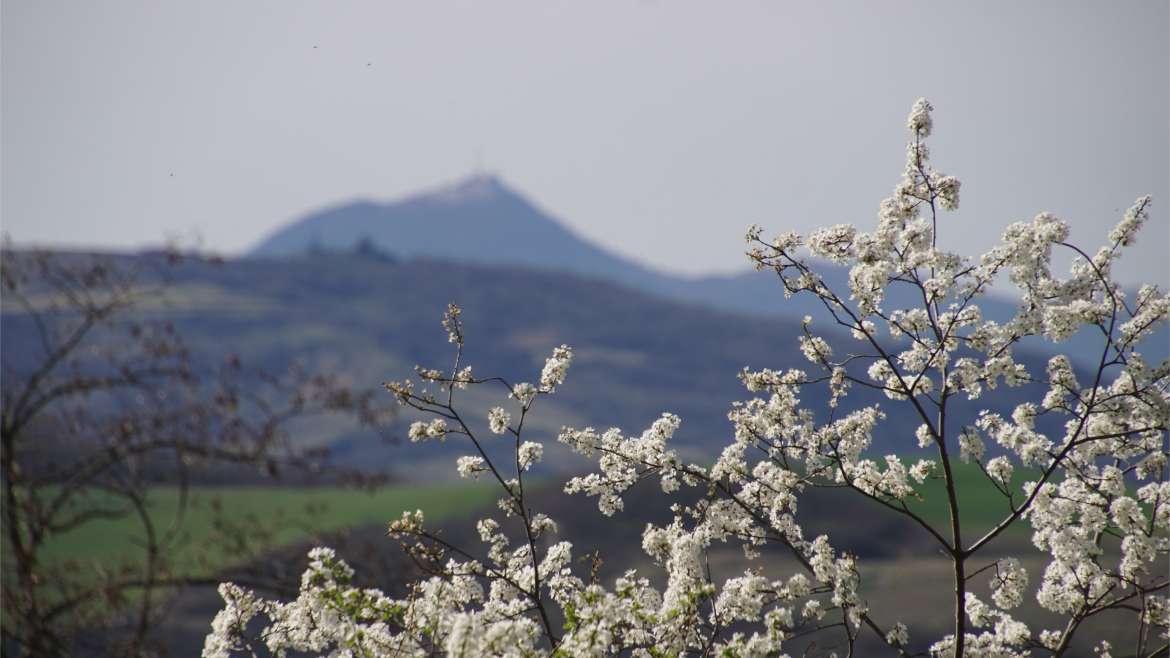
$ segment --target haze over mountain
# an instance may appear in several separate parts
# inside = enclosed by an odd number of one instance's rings
[[[637,290],[719,310],[775,317],[824,316],[824,307],[809,294],[786,299],[774,273],[748,270],[740,274],[699,277],[676,276],[659,272],[612,253],[574,234],[563,223],[493,175],[477,175],[438,189],[389,202],[356,201],[314,211],[271,234],[249,254],[255,257],[288,257],[323,251],[347,251],[363,241],[398,257],[421,257],[471,264],[515,266],[568,273],[609,281]],[[1015,314],[1017,305],[1010,299],[992,294],[980,301],[984,317],[1002,322]],[[1100,355],[1100,338],[1084,331],[1059,348],[1090,360]],[[848,291],[848,268],[821,261],[816,268],[833,290]],[[890,307],[908,307],[918,305],[917,291],[907,286],[893,286],[887,293]],[[1161,360],[1170,352],[1170,333],[1165,328],[1145,345],[1149,358]],[[1053,351],[1055,346],[1036,340],[1031,346],[1042,351]],[[770,229],[785,230],[781,225]]]
[[[467,263],[522,266],[561,271],[619,281],[640,288],[658,286],[667,278],[604,250],[576,236],[555,219],[492,175],[479,175],[431,192],[384,204],[361,200],[314,212],[271,235],[251,252],[256,256],[281,256],[300,255],[316,249],[345,250],[364,239],[397,256],[435,258]]]

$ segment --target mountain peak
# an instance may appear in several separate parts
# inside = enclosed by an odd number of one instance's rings
[[[653,277],[648,271],[574,235],[559,222],[493,174],[483,172],[387,203],[355,202],[315,211],[273,233],[254,250],[254,255],[273,256],[303,254],[314,248],[345,250],[364,240],[401,258],[423,257],[568,271],[593,276],[618,276],[621,272],[636,280]]]
[[[520,195],[513,191],[497,176],[489,173],[477,173],[468,177],[440,187],[435,191],[422,196],[446,203],[457,204],[488,201],[504,197],[516,197]]]
[[[252,253],[261,256],[301,255],[314,249],[351,250],[355,244],[370,244],[399,258],[434,258],[463,262],[516,266],[568,272],[650,286],[660,276],[577,236],[494,174],[480,173],[389,203],[352,203],[316,211],[268,236]]]

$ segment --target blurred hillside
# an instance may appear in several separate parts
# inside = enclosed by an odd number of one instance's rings
[[[745,268],[742,273],[716,276],[684,277],[659,272],[617,255],[574,234],[561,220],[495,176],[481,175],[389,202],[356,201],[314,211],[276,230],[250,253],[258,257],[290,257],[359,248],[394,258],[430,258],[459,263],[506,266],[575,274],[603,280],[657,296],[741,314],[796,319],[808,315],[829,320],[822,305],[813,296],[786,297],[773,272],[758,272]],[[1100,354],[1100,337],[1087,330],[1070,339],[1059,349],[1092,368]],[[984,317],[1001,323],[1016,315],[1016,302],[999,291],[979,301]],[[816,270],[833,290],[848,293],[848,267],[817,261]],[[916,306],[920,302],[918,290],[904,284],[889,288],[887,303],[891,308]],[[1170,356],[1170,331],[1163,327],[1144,349],[1151,362]],[[1054,346],[1036,338],[1025,341],[1027,349],[1045,353],[1054,353]],[[876,217],[846,218],[867,231]],[[769,231],[787,231],[782,215],[768,225]],[[728,231],[742,231],[746,225],[731,224]],[[1085,244],[1090,254],[1096,245]],[[1079,241],[1090,236],[1073,236]]]
[[[676,441],[686,458],[710,460],[727,444],[732,427],[725,417],[733,401],[751,398],[735,376],[743,368],[800,369],[808,365],[796,347],[800,320],[732,313],[654,296],[608,282],[555,272],[420,259],[400,261],[366,249],[271,259],[246,259],[217,264],[193,260],[166,271],[165,295],[138,309],[134,320],[172,322],[206,368],[236,354],[250,365],[277,373],[296,364],[311,371],[341,375],[346,383],[363,388],[410,376],[414,366],[449,367],[453,353],[438,322],[448,301],[463,306],[468,341],[465,361],[480,376],[502,376],[511,381],[535,381],[552,348],[563,343],[575,347],[575,359],[567,383],[552,397],[542,398],[528,425],[551,444],[562,425],[619,427],[636,436],[665,410],[680,415],[684,421]],[[389,445],[348,425],[321,420],[296,425],[295,439],[303,444],[328,447],[342,464],[414,477],[453,476],[450,452],[461,446]],[[36,328],[18,310],[7,304],[2,319],[4,357],[12,368],[35,362],[37,355]],[[887,405],[888,421],[881,425],[876,454],[899,453],[916,449],[913,432],[918,422],[903,405]],[[505,402],[505,391],[477,386],[464,394],[463,413],[486,424],[486,409]],[[1018,401],[1021,390],[998,388],[979,403],[1006,412]],[[823,417],[828,413],[826,391],[812,387],[804,393],[805,405]],[[854,339],[817,327],[844,350],[856,350]],[[851,404],[882,402],[866,389],[855,389]],[[554,450],[553,468],[575,471],[578,465]],[[1022,352],[1016,357],[1042,370],[1042,357]],[[152,255],[116,257],[129,266]],[[395,434],[403,438],[410,415],[402,416]]]

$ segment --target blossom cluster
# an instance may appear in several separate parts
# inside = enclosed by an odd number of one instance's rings
[[[774,270],[787,293],[816,296],[841,333],[818,335],[807,317],[797,340],[810,369],[746,369],[739,375],[750,396],[729,409],[732,439],[710,465],[687,463],[671,444],[682,419],[666,412],[638,436],[618,429],[564,428],[556,439],[598,467],[568,480],[565,491],[595,498],[603,516],[619,514],[633,485],[652,478],[669,494],[687,486],[700,495],[674,505],[670,521],[646,526],[640,547],[658,571],[655,578],[630,570],[608,585],[581,571],[570,543],[556,540],[557,526],[525,493],[525,477],[544,457],[544,443],[523,437],[524,420],[539,399],[563,386],[574,355],[568,346],[555,347],[534,384],[475,378],[461,362],[465,338],[458,308],[449,309],[443,323],[458,353],[451,371],[419,369],[420,388],[410,381],[387,385],[401,403],[432,416],[410,427],[411,440],[457,438],[471,449],[456,461],[460,476],[493,478],[500,486],[499,513],[476,524],[487,558],[477,561],[426,529],[421,513],[408,513],[390,525],[390,534],[433,573],[400,599],[350,586],[351,570],[328,549],[315,549],[295,602],[267,601],[233,584],[220,587],[225,603],[206,641],[204,657],[219,658],[254,650],[247,633],[254,619],[264,619],[257,643],[279,656],[288,651],[375,656],[772,656],[816,648],[797,641],[814,633],[837,633],[847,654],[863,636],[893,655],[1018,656],[1069,651],[1085,621],[1104,612],[1131,619],[1138,654],[1153,653],[1170,639],[1166,562],[1170,552],[1170,484],[1167,479],[1170,362],[1147,363],[1139,348],[1170,312],[1170,297],[1148,285],[1131,298],[1110,276],[1111,266],[1148,218],[1149,198],[1138,199],[1094,256],[1068,245],[1068,226],[1049,212],[1007,227],[1002,242],[976,260],[944,251],[935,242],[943,214],[959,206],[959,180],[933,170],[926,142],[934,127],[931,104],[920,99],[910,112],[906,168],[891,197],[882,202],[873,232],[839,224],[803,237],[789,232],[767,241],[758,226],[748,230],[749,256],[759,268]],[[953,628],[944,636],[916,638],[896,610],[871,609],[864,592],[860,559],[822,534],[810,538],[801,526],[800,497],[811,487],[846,488],[889,513],[907,517],[949,562],[954,575]],[[1002,520],[980,535],[965,534],[954,471],[960,462],[974,465],[1004,500]],[[1060,343],[1087,327],[1102,336],[1095,371],[1057,355],[1038,373],[1013,353],[1025,338]],[[499,384],[501,403],[486,414],[488,432],[515,440],[510,460],[493,460],[476,427],[455,410],[457,390]],[[749,561],[760,561],[763,547],[777,547],[792,556],[793,572],[775,576],[755,567],[723,580],[713,577],[705,559],[714,544],[738,544]],[[984,318],[977,303],[1003,277],[1020,289],[1019,313],[1003,323]],[[1006,531],[1027,525],[1044,566],[989,550]],[[941,480],[951,523],[937,527],[911,504]],[[848,290],[832,290],[799,250],[849,267]],[[1016,405],[969,409],[1000,385],[1020,389]],[[829,409],[813,411],[801,402],[805,389],[828,387]],[[911,429],[889,428],[883,423],[895,404],[915,416]],[[1052,270],[1053,251],[1070,248],[1078,255],[1064,278]],[[1033,604],[1059,623],[1031,627],[1017,611]],[[909,286],[922,304],[893,308],[889,289]],[[857,389],[879,393],[863,403],[849,404]],[[1093,642],[1103,656],[1111,650],[1108,642]]]

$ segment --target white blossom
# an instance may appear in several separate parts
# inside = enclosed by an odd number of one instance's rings
[[[507,429],[511,419],[509,414],[502,407],[495,407],[490,410],[488,415],[490,431],[496,434],[503,434]]]
[[[522,470],[527,470],[534,464],[539,462],[543,454],[543,445],[539,443],[530,441],[525,441],[519,448],[517,454],[517,460]]]
[[[537,389],[530,383],[525,382],[514,385],[509,396],[517,400],[524,406],[530,405],[537,393]]]
[[[487,470],[483,458],[478,456],[463,456],[458,458],[457,463],[457,469],[461,478],[477,477],[483,471]]]
[[[554,391],[556,387],[563,383],[569,366],[572,360],[572,350],[566,345],[562,345],[554,350],[552,356],[547,359],[542,371],[540,380],[542,389],[548,392]]]

